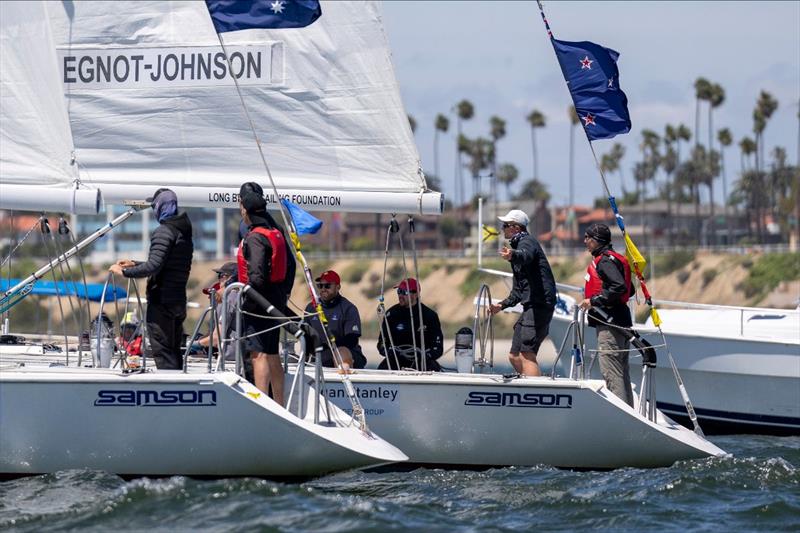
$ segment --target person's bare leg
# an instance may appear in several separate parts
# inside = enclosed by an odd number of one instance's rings
[[[257,388],[266,394],[269,394],[269,370],[267,360],[267,354],[259,352],[251,352],[250,355],[253,367],[254,383]]]
[[[272,386],[273,400],[280,405],[284,407],[284,397],[283,393],[284,389],[284,375],[280,357],[278,354],[267,354],[265,358],[267,365],[267,382]]]
[[[526,376],[542,376],[537,360],[537,354],[533,352],[521,352],[520,363],[521,361],[522,370],[520,373]]]
[[[522,358],[521,358],[519,353],[513,352],[509,354],[509,360],[511,364],[515,371],[519,374],[523,374]]]

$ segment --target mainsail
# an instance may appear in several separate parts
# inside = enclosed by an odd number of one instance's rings
[[[323,2],[321,18],[306,28],[272,30],[252,29],[225,35],[225,45],[231,61],[227,63],[204,2],[73,2],[47,6],[58,56],[58,75],[66,98],[82,186],[100,189],[107,204],[148,197],[158,186],[174,188],[183,206],[210,207],[236,207],[238,187],[245,181],[268,181],[232,77],[236,77],[281,197],[309,210],[440,213],[442,194],[428,191],[395,76],[378,6],[368,2]],[[270,204],[279,200],[267,193]]]
[[[0,10],[0,209],[45,210],[51,209],[79,213],[98,213],[99,197],[97,190],[75,190],[79,172],[73,160],[73,144],[57,62],[53,40],[46,15],[44,2],[1,2]]]

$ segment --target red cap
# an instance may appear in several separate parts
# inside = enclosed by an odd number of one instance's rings
[[[316,282],[327,282],[339,285],[341,284],[341,280],[339,275],[335,271],[331,270],[328,270],[323,272],[320,276],[315,279]]]
[[[210,287],[202,289],[202,293],[207,295],[210,294],[211,289],[215,289],[218,293],[221,289],[220,282],[216,282],[215,284]]]
[[[412,292],[419,292],[419,285],[416,279],[412,278],[407,279],[402,281],[397,285],[393,288],[399,289],[403,289],[408,290]]]

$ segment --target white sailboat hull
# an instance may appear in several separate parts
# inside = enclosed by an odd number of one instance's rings
[[[667,344],[681,375],[701,425],[707,433],[731,433],[800,434],[800,339],[794,340],[777,335],[760,337],[752,333],[746,336],[734,331],[723,322],[698,315],[694,317],[695,327],[670,320],[669,310],[660,312],[664,321],[663,328]],[[671,417],[689,420],[664,348],[658,347],[658,365],[654,373],[657,386],[658,407]],[[550,336],[558,342],[563,338],[571,318],[565,315],[555,314],[550,327]],[[659,336],[650,336],[654,328],[637,327],[637,331],[648,337],[654,345],[661,342]],[[596,350],[596,336],[592,330],[587,328],[587,350]],[[632,379],[637,382],[641,381],[641,369],[634,358],[631,365]],[[593,375],[599,376],[599,366],[595,365]],[[704,326],[715,331],[701,330]],[[794,335],[800,337],[796,329]]]
[[[0,474],[9,476],[45,473],[68,469],[96,469],[124,475],[161,476],[165,475],[307,477],[405,459],[405,455],[385,441],[341,423],[326,427],[296,417],[277,405],[247,382],[231,372],[211,373],[152,372],[126,375],[114,370],[24,366],[2,368],[0,375]],[[331,414],[339,420],[349,418],[336,410]]]
[[[623,467],[652,467],[667,466],[679,460],[700,458],[724,454],[722,450],[676,423],[662,417],[658,425],[647,421],[608,392],[601,382],[542,378],[505,379],[498,375],[424,373],[360,370],[350,376],[365,411],[371,429],[402,449],[414,464],[465,466],[548,465],[571,468],[604,469]],[[327,390],[323,394],[343,410],[350,407],[342,389],[341,378],[334,370],[325,372]]]

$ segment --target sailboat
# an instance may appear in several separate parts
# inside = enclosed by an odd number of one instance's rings
[[[106,204],[147,197],[157,187],[170,186],[183,206],[234,207],[239,184],[264,174],[233,87],[220,81],[232,69],[245,100],[259,102],[250,111],[277,185],[278,194],[267,192],[267,201],[274,207],[282,197],[313,210],[440,214],[442,195],[428,190],[395,79],[378,6],[370,2],[322,2],[323,16],[312,26],[296,30],[240,32],[225,38],[231,68],[215,63],[219,47],[202,3],[124,2],[73,2],[59,6],[47,5],[79,168],[79,188],[100,189]],[[359,371],[347,376],[326,369],[324,385],[312,382],[313,371],[291,371],[286,378],[308,394],[299,409],[307,416],[334,424],[343,419],[341,407],[365,413],[370,428],[404,452],[415,464],[472,466],[545,464],[579,468],[670,465],[677,460],[721,456],[724,451],[653,410],[653,402],[644,396],[637,410],[620,403],[599,381],[573,377],[557,379],[494,375],[390,371]],[[249,401],[253,388],[231,373],[203,373],[204,365],[191,365],[188,374],[153,373],[151,387],[164,386],[144,401],[157,401],[179,384],[193,387],[185,401],[207,401],[203,387],[210,387],[221,398]],[[12,434],[34,438],[0,443],[2,467],[32,470],[20,456],[47,431],[36,432],[31,418],[0,410],[0,417],[26,429]],[[120,460],[116,452],[142,453],[128,441],[131,432],[121,431],[124,438],[106,437],[102,466]],[[332,456],[324,451],[305,453],[322,438],[316,435],[291,454],[276,456],[269,468],[277,468],[277,461],[312,456],[318,469]],[[139,405],[105,410],[101,414],[130,413],[132,418],[120,417],[121,423],[141,425],[147,412],[170,414],[170,410],[138,409]],[[97,398],[97,391],[83,395],[78,409],[92,411],[88,400],[120,403],[117,393]],[[31,370],[27,365],[0,373],[0,392],[10,390],[3,381]],[[202,418],[195,414],[184,423],[173,419],[163,421],[187,431]],[[398,460],[399,454],[372,452],[372,462]],[[34,377],[44,383],[53,371],[64,377],[69,371],[49,368]],[[205,426],[219,439],[226,422]],[[124,377],[112,377],[113,387],[136,382]],[[195,428],[188,442],[204,442]],[[63,427],[61,442],[75,443]],[[140,402],[137,395],[124,397],[125,401]],[[105,377],[115,370],[94,370]],[[57,403],[72,408],[74,400]]]
[[[229,80],[205,74],[199,63],[221,51],[204,2],[5,2],[0,5],[0,52],[2,56],[2,141],[0,145],[0,208],[94,214],[101,207],[131,201],[130,210],[1,296],[3,305],[11,305],[32,283],[144,206],[142,200],[160,186],[175,189],[183,206],[234,206],[239,185],[259,175],[259,167],[247,158],[254,150],[238,128],[242,109]],[[327,406],[313,388],[299,387],[284,409],[233,371],[202,366],[180,371],[154,371],[152,363],[132,372],[118,361],[110,369],[63,352],[37,354],[6,347],[0,354],[0,476],[30,475],[78,468],[99,469],[123,475],[163,475],[304,477],[405,460],[407,456],[335,407]],[[271,95],[264,106],[272,117],[282,111],[282,126],[258,112],[263,135],[281,156],[274,159],[283,194],[336,209],[355,208],[367,196],[376,195],[394,209],[405,201],[417,208],[430,205],[423,181],[401,151],[383,161],[383,147],[403,142],[411,133],[401,127],[396,137],[380,136],[386,124],[401,125],[399,110],[383,103],[400,100],[395,88],[351,73],[329,53],[340,48],[339,41],[355,41],[346,60],[359,66],[366,59],[389,58],[384,49],[364,46],[359,26],[361,8],[332,6],[322,22],[306,30],[275,32],[261,29],[233,39],[228,52],[241,59],[244,72],[257,60],[257,79],[241,73],[251,92]],[[338,117],[352,83],[372,90],[374,98],[365,98],[366,108]],[[371,191],[350,195],[339,186],[344,178],[379,181],[388,172],[392,177],[385,190],[364,186]],[[179,57],[196,65],[173,76],[169,68]],[[313,159],[317,170],[300,171]]]
[[[633,326],[641,334],[671,352],[691,397],[696,415],[705,430],[712,434],[748,433],[785,435],[800,435],[800,310],[725,306],[654,300],[656,304],[674,307],[659,311],[663,321],[660,330],[654,327],[651,319]],[[658,407],[670,416],[685,423],[689,423],[689,416],[673,380],[673,371],[663,358],[654,372],[659,391]],[[580,295],[581,288],[558,283],[564,305],[556,311],[551,326],[551,334],[556,338],[565,334],[572,319],[573,295]],[[590,334],[587,339],[587,350],[596,350],[596,339]],[[632,367],[632,376],[635,380],[640,375]]]

